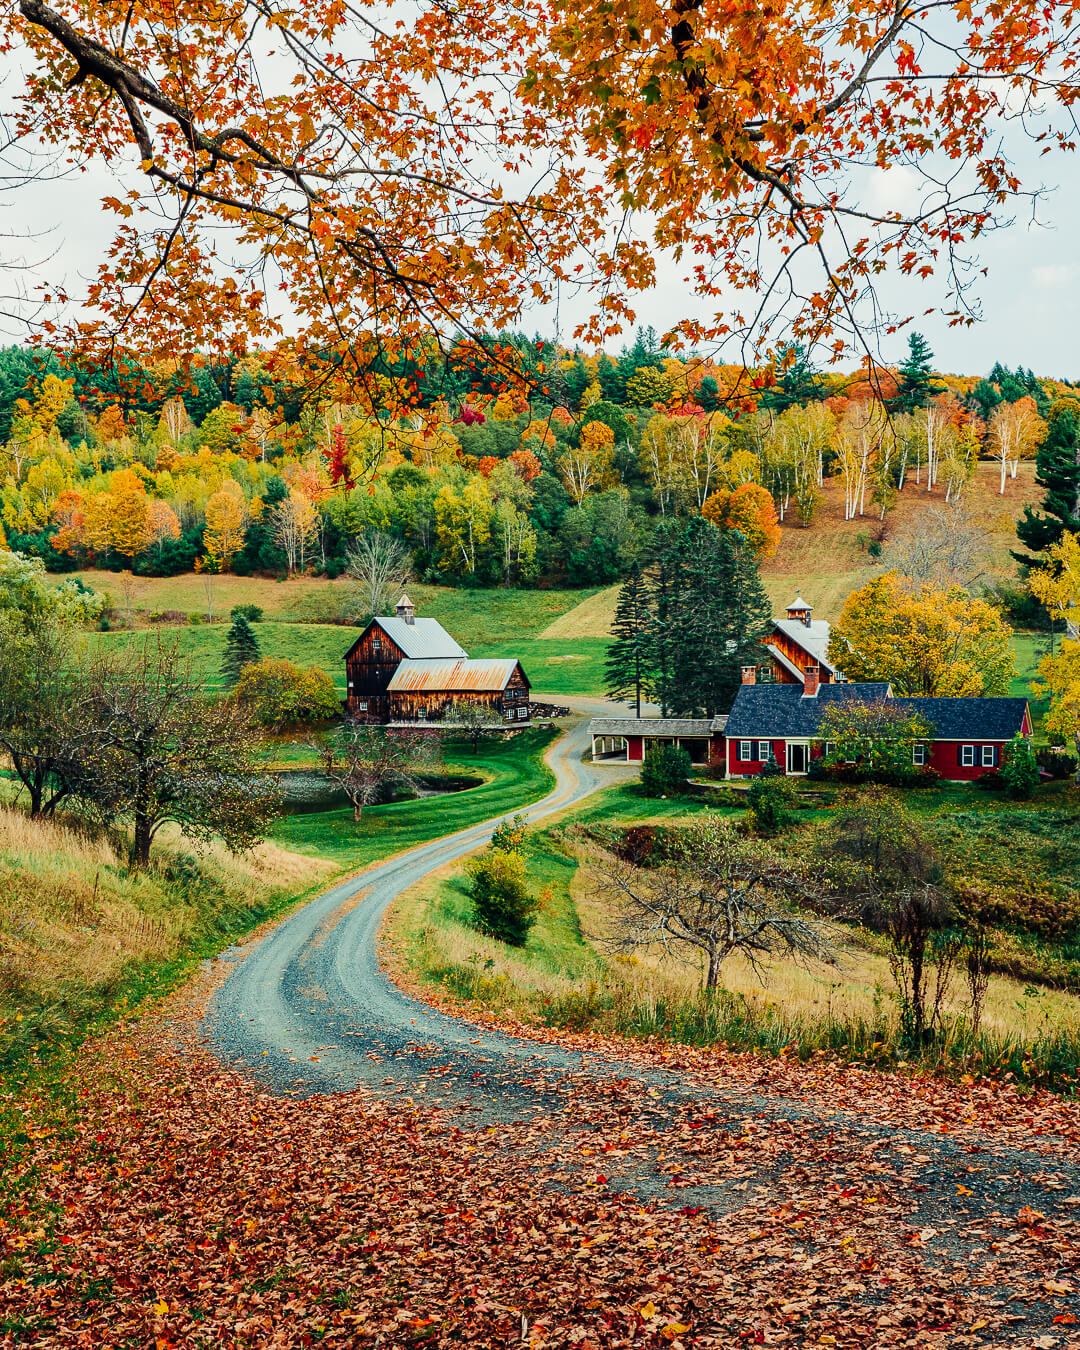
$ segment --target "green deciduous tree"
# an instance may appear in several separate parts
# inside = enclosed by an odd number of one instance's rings
[[[79,798],[104,821],[130,820],[133,829],[132,862],[137,867],[149,864],[151,843],[164,825],[174,822],[186,837],[204,841],[219,835],[230,849],[240,852],[256,843],[277,811],[280,796],[276,781],[258,773],[258,741],[242,709],[233,700],[209,701],[178,657],[176,646],[148,641],[133,653],[101,657],[94,663],[81,716],[89,745],[88,772],[78,784]]]
[[[316,667],[300,668],[288,660],[277,658],[265,658],[243,668],[234,693],[237,700],[258,724],[273,729],[315,723],[333,718],[341,712],[341,704],[332,681],[327,673]]]
[[[512,849],[492,848],[468,865],[469,887],[475,911],[477,927],[482,931],[512,946],[523,947],[536,917],[538,905],[529,892],[525,862],[520,853]]]

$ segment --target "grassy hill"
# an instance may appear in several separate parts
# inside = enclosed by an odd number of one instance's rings
[[[171,610],[204,618],[211,611],[216,621],[211,625],[171,628],[210,688],[217,685],[225,631],[221,622],[235,603],[259,604],[267,620],[257,627],[262,653],[322,667],[344,688],[343,657],[355,633],[339,623],[348,601],[348,582],[313,577],[283,581],[261,578],[186,576],[170,578],[127,578],[117,574],[87,571],[79,574],[87,584],[110,592],[120,617],[143,627],[152,613]],[[618,589],[509,591],[500,589],[469,590],[418,584],[409,588],[420,614],[439,619],[474,656],[514,656],[522,660],[538,695],[597,695],[603,693],[603,665]],[[889,565],[889,544],[929,510],[944,506],[942,492],[929,494],[910,483],[883,523],[873,513],[845,522],[840,482],[828,481],[813,525],[805,529],[790,519],[783,525],[779,552],[763,565],[763,580],[777,613],[799,592],[814,605],[818,617],[835,618],[849,592]],[[996,465],[981,461],[964,497],[964,510],[986,540],[986,575],[1005,577],[1015,573],[1009,550],[1015,543],[1015,522],[1026,505],[1038,500],[1033,464],[1024,464],[1000,497]],[[1025,691],[1037,657],[1032,640],[1018,639],[1018,692]],[[877,561],[866,552],[869,542],[881,538],[884,555]],[[102,635],[105,643],[129,643],[130,631]]]
[[[199,956],[215,951],[317,885],[333,869],[326,863],[266,842],[249,854],[236,858],[217,845],[201,850],[197,858],[179,839],[164,838],[156,851],[155,869],[129,873],[114,843],[72,821],[32,821],[21,811],[0,805],[0,1073],[39,1049],[65,1041],[103,1015],[167,985]]]

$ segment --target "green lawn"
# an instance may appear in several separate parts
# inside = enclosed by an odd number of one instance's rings
[[[464,611],[465,622],[447,614],[443,624],[462,641],[473,657],[513,656],[521,660],[535,691],[556,695],[600,695],[604,692],[603,665],[607,644],[603,639],[585,638],[578,640],[531,638],[523,631],[519,637],[478,643],[466,636],[468,628],[479,626],[480,615]],[[263,657],[286,658],[302,666],[315,665],[329,673],[339,691],[344,693],[345,679],[344,655],[357,636],[357,629],[338,625],[266,621],[253,626]],[[191,661],[194,673],[210,690],[220,688],[220,668],[228,625],[216,624],[190,627],[166,627],[151,629],[149,636],[178,642],[181,655]],[[119,630],[89,635],[91,644],[109,650],[147,640],[147,630]],[[500,635],[513,630],[512,608],[503,608],[492,617],[489,630]]]
[[[473,655],[488,657],[517,657],[522,663],[534,691],[539,694],[562,695],[604,696],[604,664],[609,642],[601,638],[587,637],[578,639],[530,639],[501,642],[471,649]]]
[[[272,838],[280,845],[293,851],[330,860],[342,866],[360,867],[506,812],[519,809],[538,799],[554,785],[554,777],[541,758],[557,733],[536,728],[501,742],[484,745],[475,757],[464,743],[449,743],[445,755],[447,769],[486,776],[484,786],[442,796],[366,808],[359,823],[354,822],[350,810],[311,813],[283,818],[273,827]]]

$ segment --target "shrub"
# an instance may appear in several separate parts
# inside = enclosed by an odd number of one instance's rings
[[[339,715],[341,710],[340,702],[332,681],[326,673],[317,667],[300,668],[288,660],[269,658],[245,666],[236,685],[236,699],[247,708],[253,720],[263,726],[279,730],[287,726],[300,726],[328,720]]]
[[[688,753],[680,747],[669,745],[649,747],[646,752],[641,774],[641,787],[645,796],[654,797],[677,795],[685,788],[691,771],[691,761]]]
[[[1015,799],[1026,799],[1031,797],[1040,780],[1039,769],[1030,742],[1018,732],[1005,748],[1000,773],[1008,795]]]
[[[182,624],[188,621],[186,613],[178,610],[171,609],[152,612],[149,617],[150,624]]]
[[[493,832],[491,840],[491,848],[497,851],[505,851],[516,852],[520,850],[525,838],[527,827],[526,817],[522,814],[518,814],[500,821]]]
[[[787,827],[794,822],[793,811],[797,796],[794,784],[787,778],[764,775],[754,780],[747,792],[747,800],[753,822],[761,832],[770,834]]]
[[[1061,751],[1043,748],[1036,752],[1036,761],[1039,767],[1046,772],[1054,779],[1069,779],[1075,776],[1077,769],[1077,760],[1072,756]]]
[[[187,621],[190,626],[199,626],[204,622],[203,615],[199,612],[189,612],[187,616]]]
[[[1006,784],[1000,772],[996,771],[991,771],[980,776],[975,782],[975,786],[980,790],[990,792],[1004,791]]]
[[[239,604],[233,607],[230,612],[230,617],[233,621],[242,617],[250,623],[263,622],[264,612],[260,606],[248,603],[249,604]]]
[[[470,892],[474,907],[476,926],[483,932],[512,946],[522,947],[535,920],[538,905],[528,892],[525,863],[520,853],[512,850],[493,849],[469,863]]]

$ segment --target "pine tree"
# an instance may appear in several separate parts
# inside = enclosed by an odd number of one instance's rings
[[[737,532],[725,532],[699,516],[681,529],[663,522],[656,532],[648,574],[651,594],[652,633],[649,645],[650,681],[665,716],[713,716],[728,709],[737,693],[743,664],[757,664],[761,639],[768,635],[772,611],[752,553]]]
[[[761,639],[767,635],[771,621],[771,608],[752,553],[736,532],[725,532],[699,517],[689,523],[680,542],[681,579],[672,699],[673,712],[680,716],[714,716],[729,709],[739,688],[743,664],[757,664]]]
[[[236,685],[244,668],[248,665],[258,662],[261,657],[259,643],[247,618],[237,614],[227,634],[221,672],[226,687],[231,689]]]
[[[931,396],[942,391],[942,387],[932,383],[933,354],[928,342],[921,334],[914,332],[909,335],[909,349],[907,358],[898,370],[899,388],[896,398],[893,402],[893,411],[912,412],[926,404]]]
[[[641,717],[642,691],[648,688],[649,661],[651,642],[651,617],[649,589],[639,564],[635,562],[619,593],[611,630],[613,640],[608,650],[605,668],[608,696],[613,699],[624,699],[629,692],[633,695],[637,718]]]
[[[1043,566],[1042,559],[1033,555],[1043,554],[1066,534],[1080,532],[1080,403],[1071,398],[1061,400],[1051,409],[1048,434],[1036,457],[1036,483],[1045,490],[1041,512],[1033,512],[1028,506],[1016,529],[1018,540],[1031,552],[1027,554],[1013,553],[1016,560],[1029,567]]]

